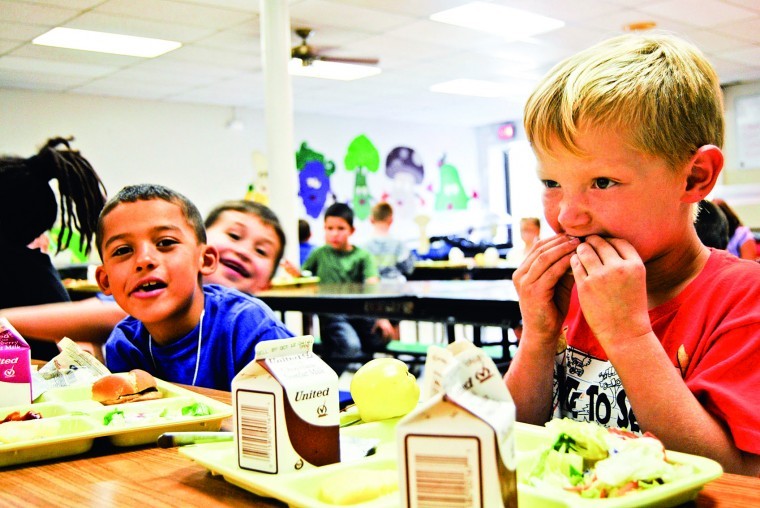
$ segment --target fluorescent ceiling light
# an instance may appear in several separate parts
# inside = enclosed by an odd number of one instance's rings
[[[367,77],[381,73],[380,67],[372,66],[323,61],[315,61],[305,67],[300,59],[292,58],[289,64],[289,71],[290,75],[348,81]]]
[[[94,31],[57,27],[32,40],[34,44],[80,50],[141,57],[152,58],[179,48],[182,44],[178,42]]]
[[[563,21],[522,10],[490,3],[476,1],[468,4],[439,12],[431,15],[430,19],[436,21],[464,27],[516,39],[529,37],[561,28],[565,25]]]
[[[440,83],[431,86],[430,90],[434,92],[473,96],[494,98],[499,97],[512,97],[524,94],[526,90],[522,89],[511,84],[499,83],[490,81],[467,79],[457,79]]]

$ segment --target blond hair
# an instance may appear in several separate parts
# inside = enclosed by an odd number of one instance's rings
[[[554,67],[534,91],[526,104],[524,121],[527,137],[537,152],[548,154],[554,140],[576,155],[584,154],[575,141],[580,129],[589,125],[622,130],[628,133],[631,147],[645,154],[661,157],[674,169],[684,163],[701,147],[710,144],[722,147],[724,132],[722,94],[715,70],[695,46],[675,36],[663,33],[629,34],[608,39],[565,60]]]

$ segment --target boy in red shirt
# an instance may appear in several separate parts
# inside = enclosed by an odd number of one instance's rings
[[[546,219],[557,235],[537,242],[513,277],[519,294],[523,323],[521,344],[505,379],[516,404],[518,420],[541,424],[554,416],[655,433],[668,448],[714,458],[728,471],[752,475],[760,474],[760,307],[760,266],[701,245],[693,224],[695,205],[711,191],[723,166],[722,146],[724,125],[721,90],[714,70],[697,48],[673,36],[632,34],[607,40],[560,63],[546,77],[526,104],[525,127],[538,159],[538,175],[545,187],[543,201]]]

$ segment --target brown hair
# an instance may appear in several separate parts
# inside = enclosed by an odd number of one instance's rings
[[[247,200],[231,200],[222,203],[215,207],[207,216],[205,222],[205,228],[211,227],[218,221],[221,214],[226,211],[236,211],[254,216],[261,220],[261,222],[273,229],[278,238],[280,243],[275,254],[275,261],[272,276],[279,265],[285,249],[286,241],[286,237],[278,217],[271,209],[260,203]]]
[[[713,200],[713,203],[719,207],[726,217],[728,224],[728,235],[730,239],[733,235],[738,227],[743,225],[740,219],[734,210],[722,199],[718,198]]]
[[[385,202],[380,202],[372,207],[371,217],[373,221],[382,222],[389,220],[393,217],[393,208],[389,203]]]
[[[198,243],[206,243],[206,233],[201,214],[193,203],[186,197],[178,192],[163,186],[155,184],[139,184],[124,187],[106,203],[101,212],[98,220],[96,238],[98,251],[102,259],[103,225],[106,216],[120,204],[128,202],[147,201],[158,199],[177,205],[181,210],[189,225],[193,228]]]

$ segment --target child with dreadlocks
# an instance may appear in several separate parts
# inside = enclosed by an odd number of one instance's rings
[[[70,300],[48,255],[40,250],[27,247],[37,238],[54,225],[60,208],[60,236],[57,243],[57,253],[68,248],[74,231],[80,234],[80,247],[89,252],[99,213],[105,202],[105,189],[100,179],[90,164],[78,151],[72,150],[67,139],[54,138],[47,141],[37,154],[27,158],[12,156],[0,156],[0,186],[3,202],[0,211],[0,266],[4,267],[0,274],[0,308]],[[57,179],[60,207],[49,181]]]

